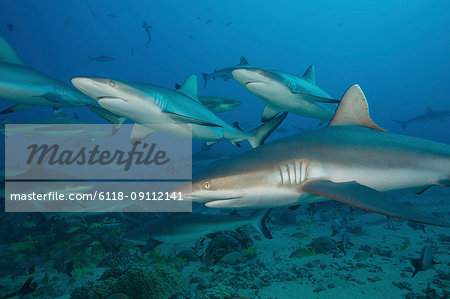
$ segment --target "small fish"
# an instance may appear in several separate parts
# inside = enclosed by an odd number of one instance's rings
[[[79,119],[77,114],[78,113],[74,112],[74,117],[77,121]]]
[[[407,249],[411,244],[411,242],[409,238],[406,239],[400,244],[399,249],[401,251],[403,251]]]
[[[113,18],[119,18],[119,16],[114,14],[106,14],[106,16]]]
[[[131,48],[130,56],[133,56],[134,54],[134,48]]]
[[[151,26],[145,21],[143,21],[143,25],[142,26],[146,32],[148,37],[147,44],[146,43],[146,47],[147,49],[151,40],[151,36],[150,29],[153,27]]]
[[[232,24],[234,22],[232,21],[229,22],[225,25],[228,26]]]
[[[114,57],[102,55],[102,56],[93,57],[93,59],[91,56],[87,62],[88,63],[89,63],[93,61],[100,62],[112,62],[116,59]]]
[[[13,31],[14,27],[14,25],[10,23],[8,23],[7,26],[8,31],[11,32]]]
[[[32,228],[36,226],[36,223],[32,221],[28,220],[24,221],[22,225],[24,226],[22,227],[29,229],[27,228]]]
[[[94,18],[98,18],[97,17],[93,9],[89,6],[88,5],[88,9],[89,9],[91,13]]]
[[[292,258],[303,259],[301,258],[316,256],[316,253],[314,247],[312,250],[305,248],[300,248],[291,253],[289,257]]]
[[[118,227],[123,225],[123,222],[113,221],[109,221],[105,222],[100,226],[105,227]]]
[[[298,232],[291,235],[291,237],[298,239],[303,239],[305,238],[309,239],[309,234],[301,233],[302,232]]]
[[[206,20],[204,24],[210,24],[213,20],[212,19],[208,19],[207,22]]]
[[[79,226],[72,226],[68,228],[65,230],[65,233],[73,233],[77,231],[82,227]]]
[[[80,223],[84,223],[86,221],[83,219],[78,217],[75,217],[71,218],[66,218],[64,221],[64,222],[72,224]]]
[[[190,36],[191,41],[192,40],[194,40],[194,38],[192,34]]]

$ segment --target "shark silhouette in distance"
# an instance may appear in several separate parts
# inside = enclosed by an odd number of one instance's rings
[[[435,185],[450,187],[450,145],[387,132],[374,123],[369,116],[368,104],[362,91],[357,84],[347,90],[333,118],[327,127],[278,140],[230,158],[224,163],[210,169],[194,177],[192,184],[187,189],[179,188],[187,200],[203,203],[212,208],[266,208],[288,206],[294,208],[300,205],[329,200],[333,200],[366,210],[406,220],[441,226],[450,226],[450,222],[430,214],[423,212],[390,198],[383,192],[411,188],[418,194]]]
[[[447,118],[450,117],[450,110],[434,110],[429,107],[427,107],[427,111],[424,113],[414,117],[410,118],[409,119],[405,121],[392,119],[392,121],[396,122],[402,126],[402,129],[405,129],[407,125],[415,123],[424,122],[430,121],[438,119],[442,122]]]
[[[210,146],[222,140],[228,140],[237,147],[242,140],[247,140],[253,148],[263,144],[265,140],[281,123],[285,119],[286,114],[281,115],[273,120],[258,127],[249,132],[243,132],[237,124],[229,125],[202,104],[197,97],[197,82],[196,75],[189,76],[177,91],[156,85],[136,82],[120,81],[104,78],[94,78],[78,77],[72,79],[72,84],[85,94],[98,101],[99,105],[113,113],[122,116],[135,122],[131,136],[131,142],[142,140],[155,131],[163,131],[174,135],[206,141],[207,145]]]
[[[202,73],[202,75],[204,82],[204,86],[206,89],[207,81],[211,79],[215,80],[219,78],[221,78],[226,81],[232,79],[233,79],[232,71],[237,68],[247,68],[251,67],[249,63],[245,57],[241,55],[240,61],[238,65],[233,67],[228,67],[216,70],[215,69],[212,73],[206,74],[208,73]]]
[[[198,95],[198,99],[201,103],[203,105],[210,110],[215,113],[220,113],[227,112],[232,110],[236,107],[242,104],[242,102],[238,100],[227,98],[216,96],[202,96]],[[178,89],[182,86],[179,84],[175,84],[175,88]]]

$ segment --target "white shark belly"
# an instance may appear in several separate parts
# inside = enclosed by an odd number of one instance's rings
[[[320,175],[316,178],[318,179],[322,178],[334,182],[349,182],[353,181],[381,192],[397,190],[435,184],[439,178],[439,174],[434,171],[425,169],[401,168],[391,168],[353,167],[342,168],[338,167],[331,167],[321,171],[327,175]]]

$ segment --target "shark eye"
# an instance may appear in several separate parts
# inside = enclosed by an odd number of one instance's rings
[[[203,186],[202,184],[203,189],[208,190],[211,188],[211,183],[208,181],[203,182]]]
[[[115,87],[117,84],[115,81],[111,80],[110,79],[109,84],[111,87]]]

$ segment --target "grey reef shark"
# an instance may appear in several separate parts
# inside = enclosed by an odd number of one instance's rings
[[[231,209],[248,208],[296,207],[300,205],[329,200],[333,200],[366,210],[406,220],[441,226],[450,227],[450,222],[402,203],[390,197],[384,192],[410,188],[420,194],[433,185],[450,186],[450,145],[414,137],[389,133],[374,123],[370,117],[366,98],[358,85],[354,85],[347,90],[342,99],[333,118],[327,127],[281,139],[229,158],[225,163],[216,166],[194,177],[192,186],[180,187],[178,191],[183,192],[186,199],[205,204],[212,208],[227,208]]]

